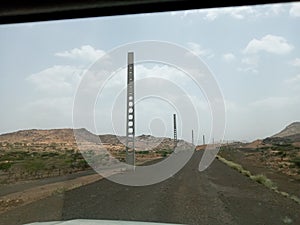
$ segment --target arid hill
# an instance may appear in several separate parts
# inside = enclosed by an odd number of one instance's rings
[[[247,149],[252,149],[259,148],[263,147],[267,145],[268,144],[264,143],[264,140],[259,139],[254,141],[253,142],[244,144],[242,147],[242,148]]]
[[[300,122],[294,122],[286,127],[280,132],[274,135],[269,137],[262,140],[256,140],[250,143],[245,144],[240,147],[229,146],[231,147],[223,149],[228,151],[222,153],[227,155],[225,157],[240,161],[242,165],[243,164],[248,165],[252,167],[256,167],[261,168],[265,167],[269,169],[273,168],[275,170],[288,175],[292,175],[296,177],[300,177],[300,168],[299,170],[300,162]]]
[[[37,129],[23,130],[0,135],[0,183],[13,183],[21,180],[36,179],[72,173],[79,171],[89,169],[91,165],[94,168],[112,166],[116,165],[117,161],[125,161],[126,155],[126,137],[109,134],[100,135],[96,135],[83,128],[72,130],[74,129],[62,129],[40,130]],[[161,158],[169,156],[173,152],[174,146],[173,139],[148,135],[141,135],[136,137],[135,141],[136,157],[136,164],[138,165]],[[182,150],[187,150],[192,149],[191,144],[179,139],[178,144]]]
[[[283,129],[283,130],[276,134],[272,136],[268,137],[264,139],[259,139],[249,143],[243,144],[242,148],[246,149],[250,149],[265,148],[270,147],[273,145],[285,145],[290,144],[294,146],[300,147],[300,122],[294,122]]]
[[[22,130],[10,133],[8,133],[0,135],[0,142],[4,142],[13,143],[17,142],[34,143],[34,142],[41,143],[74,143],[75,141],[72,129],[55,129],[47,130],[35,129],[32,129],[28,130]]]
[[[279,138],[292,136],[300,134],[300,122],[296,122],[292,123],[286,127],[281,131],[278,133],[272,136],[272,138],[279,137]]]
[[[90,145],[101,143],[110,150],[116,150],[120,151],[125,150],[126,138],[125,136],[117,136],[112,134],[96,135],[83,128],[79,129],[73,129],[67,128],[65,129],[57,129],[43,130],[39,129],[23,130],[0,135],[0,150],[4,150],[9,147],[18,150],[48,151],[55,150],[66,150],[77,149],[77,143],[87,143]],[[143,134],[135,138],[135,146],[137,151],[168,150],[173,149],[174,145],[173,139],[169,138],[152,136]],[[179,139],[179,144],[189,146],[190,144]]]
[[[295,146],[300,146],[300,122],[294,122],[283,129],[283,130],[276,134],[263,140],[264,144],[277,144],[281,145],[292,144]]]

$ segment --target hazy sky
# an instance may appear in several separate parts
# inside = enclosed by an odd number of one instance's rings
[[[226,106],[226,123],[225,140],[250,140],[267,137],[279,131],[291,122],[300,121],[300,3],[284,4],[171,12],[121,16],[9,25],[0,25],[0,111],[0,134],[22,129],[41,128],[46,129],[72,127],[72,110],[75,93],[85,70],[107,51],[130,42],[149,40],[167,41],[186,47],[198,55],[207,65],[216,79],[223,94]],[[125,94],[118,103],[118,109],[115,113],[111,112],[112,107],[116,107],[116,97],[126,85],[126,74],[124,69],[117,72],[107,85],[101,100],[97,101],[95,105],[97,133],[114,133],[125,135]],[[159,77],[171,80],[179,85],[181,89],[187,92],[197,110],[200,123],[199,135],[210,135],[211,117],[209,108],[202,92],[189,81],[184,73],[173,67],[161,64],[138,64],[135,69],[137,80],[146,77]],[[151,133],[158,136],[163,135],[172,137],[172,116],[175,108],[160,99],[149,98],[137,103],[137,125],[136,134]],[[190,141],[190,133],[179,131],[179,137]],[[186,124],[180,124],[179,114],[179,126],[185,126],[188,130],[195,129],[191,120]],[[176,95],[166,87],[161,86],[161,92]],[[150,88],[156,86],[156,83],[146,86]],[[115,119],[111,120],[112,113]]]

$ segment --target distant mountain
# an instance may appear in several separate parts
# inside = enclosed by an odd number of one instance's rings
[[[293,123],[292,123],[283,129],[283,130],[276,134],[263,140],[264,143],[271,144],[289,144],[293,143],[297,146],[300,141],[300,122],[295,122]]]
[[[281,137],[279,138],[285,137],[292,136],[300,134],[300,122],[296,122],[292,123],[283,129],[283,130],[276,134],[272,136],[272,138],[277,137]]]
[[[77,145],[76,140],[83,143],[93,144],[92,145],[101,143],[107,147],[113,149],[116,147],[120,150],[125,148],[126,140],[126,136],[117,136],[112,134],[96,135],[83,128],[81,129],[73,129],[68,128],[64,129],[55,129],[43,130],[39,129],[23,130],[18,131],[10,133],[0,135],[0,149],[7,150],[9,146],[4,143],[9,143],[13,148],[22,149],[41,151],[45,150],[49,150],[49,145],[54,145],[56,150],[73,149],[77,149]],[[174,145],[173,139],[169,138],[161,137],[156,137],[149,135],[143,135],[145,134],[135,137],[135,146],[137,151],[142,151],[161,150],[166,149],[164,150],[172,149]],[[191,144],[180,139],[177,144],[189,146]]]
[[[248,149],[252,149],[272,146],[274,144],[293,144],[297,147],[300,143],[300,122],[294,122],[289,125],[283,129],[283,130],[278,133],[274,135],[261,140],[261,139],[256,140],[252,142],[242,145],[241,148]]]
[[[75,141],[72,129],[53,129],[47,130],[35,129],[31,129],[29,130],[22,130],[10,133],[8,133],[0,135],[0,142],[4,142],[13,143],[17,142],[34,143],[53,143],[74,143]]]

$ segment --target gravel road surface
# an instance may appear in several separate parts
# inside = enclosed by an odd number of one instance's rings
[[[187,224],[241,224],[245,225],[262,224],[300,224],[300,205],[293,201],[271,191],[260,184],[253,181],[217,160],[204,172],[198,172],[198,165],[203,152],[197,151],[183,169],[175,175],[167,180],[154,185],[141,187],[133,187],[116,184],[106,179],[101,180],[94,183],[43,199],[25,206],[0,214],[0,223],[5,225],[26,223],[36,221],[65,220],[82,218],[91,219],[129,220],[140,221],[163,222]]]

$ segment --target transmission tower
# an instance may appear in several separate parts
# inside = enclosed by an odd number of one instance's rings
[[[129,51],[128,56],[127,79],[127,108],[126,139],[126,162],[127,164],[135,166],[135,123],[134,102],[134,53]]]
[[[194,131],[192,129],[192,145],[194,145]]]
[[[174,148],[177,147],[177,134],[176,119],[176,114],[173,114],[173,118],[174,130]]]

